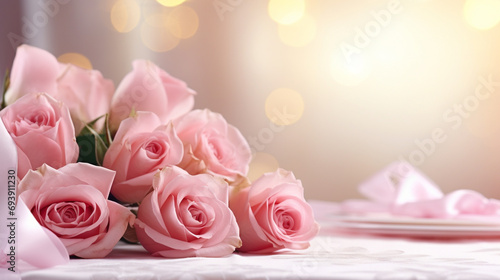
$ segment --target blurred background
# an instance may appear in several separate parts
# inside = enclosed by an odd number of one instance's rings
[[[462,188],[474,189],[491,198],[500,198],[500,0],[373,0],[369,1],[321,0],[88,0],[26,0],[22,1],[0,0],[0,72],[10,68],[18,45],[26,43],[48,50],[61,61],[99,70],[117,85],[132,68],[133,59],[149,59],[196,91],[195,108],[207,108],[220,113],[247,138],[254,153],[250,177],[281,167],[292,171],[303,182],[306,198],[336,201],[359,197],[357,185],[393,161],[406,159],[430,177],[446,192]]]

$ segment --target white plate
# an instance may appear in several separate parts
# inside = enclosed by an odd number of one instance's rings
[[[383,235],[388,236],[416,237],[421,238],[496,238],[500,239],[500,218],[494,219],[485,219],[482,217],[466,217],[466,219],[457,220],[449,219],[431,219],[385,216],[344,216],[334,216],[330,223],[326,224],[326,226],[336,231],[353,233]]]

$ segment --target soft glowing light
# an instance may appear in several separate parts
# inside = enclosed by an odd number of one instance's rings
[[[70,63],[85,69],[92,69],[92,65],[89,59],[83,55],[78,53],[67,53],[60,55],[57,59],[59,62],[64,63]]]
[[[499,132],[500,128],[497,122],[491,120],[498,120],[500,116],[500,112],[498,109],[500,105],[500,98],[487,91],[486,89],[482,89],[481,93],[487,96],[482,100],[473,95],[470,95],[465,98],[462,104],[465,111],[469,114],[467,119],[464,119],[465,126],[470,133],[479,138],[488,138]]]
[[[291,24],[300,20],[304,13],[305,7],[305,0],[270,0],[268,4],[268,12],[271,18],[275,21],[281,24]]]
[[[112,7],[110,15],[112,24],[115,29],[119,32],[124,33],[128,32],[134,29],[138,25],[140,18],[141,11],[140,7],[135,0],[117,0]]]
[[[156,52],[165,52],[170,50],[176,47],[179,42],[179,38],[175,37],[170,31],[167,27],[168,16],[165,14],[161,14],[157,13],[151,15],[146,18],[141,27],[141,39],[145,46],[152,50]]]
[[[257,179],[265,173],[269,172],[273,172],[277,170],[279,166],[279,164],[275,157],[267,153],[256,152],[253,157],[249,167],[249,171],[247,176],[250,181],[253,181]]]
[[[265,111],[268,118],[274,123],[281,126],[290,125],[298,121],[302,116],[304,109],[304,103],[302,98],[300,94],[293,90],[284,88],[280,88],[273,91],[267,98],[265,104]]]
[[[490,29],[496,25],[500,22],[500,0],[467,0],[464,6],[464,15],[466,20],[469,24],[475,28],[482,30]]]
[[[197,13],[192,9],[188,7],[184,6],[180,6],[175,8],[169,15],[166,23],[168,28],[173,35],[181,39],[185,39],[190,37],[194,35],[197,30],[199,25],[199,21]]]
[[[413,36],[403,24],[399,24],[383,30],[383,34],[381,34],[376,38],[376,42],[369,46],[369,49],[361,49],[361,52],[365,52],[371,55],[375,59],[384,64],[394,66],[393,64],[400,66],[403,64],[408,64],[409,61],[414,59],[414,55],[419,47],[414,47],[418,44],[413,37]]]
[[[369,75],[371,71],[368,63],[365,58],[361,55],[355,55],[350,57],[349,60],[344,57],[340,54],[335,54],[332,60],[331,72],[334,79],[340,84],[347,86],[354,86],[358,85],[366,79]]]
[[[314,38],[316,34],[316,24],[313,18],[306,15],[300,19],[300,20],[288,25],[279,25],[278,30],[280,39],[284,44],[295,47],[302,47],[306,45],[311,42]]]
[[[184,0],[157,0],[157,2],[164,6],[169,7],[174,7],[179,5],[186,1]]]

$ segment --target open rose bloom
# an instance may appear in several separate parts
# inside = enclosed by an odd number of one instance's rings
[[[194,98],[195,92],[187,87],[186,83],[173,77],[150,61],[144,60],[137,60],[133,62],[133,70],[123,78],[112,98],[110,114],[110,125],[112,131],[117,131],[121,121],[129,117],[131,111],[149,111],[157,114],[162,122],[165,123],[189,112],[194,106]]]
[[[181,141],[177,136],[171,124],[163,124],[157,115],[151,112],[138,112],[133,116],[122,121],[113,142],[110,146],[104,158],[103,166],[116,171],[116,175],[111,192],[119,201],[130,203],[140,202],[152,188],[152,182],[154,173],[165,167],[175,165],[181,161],[183,153],[183,145]]]
[[[10,105],[23,96],[29,94],[44,92],[65,104],[69,109],[75,128],[76,135],[78,134],[85,124],[105,114],[109,111],[111,100],[114,90],[114,85],[112,81],[104,78],[99,71],[84,69],[71,64],[59,63],[55,57],[50,53],[42,49],[27,45],[21,45],[17,49],[10,77],[10,85],[5,95],[6,104]],[[98,130],[102,129],[103,121],[99,121],[96,128]]]
[[[137,236],[142,245],[155,256],[171,257],[222,257],[230,254],[241,245],[238,226],[234,216],[227,204],[228,194],[228,185],[224,180],[206,174],[202,174],[193,176],[178,167],[167,167],[155,175],[153,182],[153,191],[143,201],[139,207],[137,219],[135,225]]]
[[[114,175],[114,171],[84,163],[76,163],[67,165],[57,170],[45,164],[36,171],[30,171],[20,182],[18,192],[28,208],[39,223],[54,233],[65,245],[69,254],[85,258],[98,258],[106,256],[113,248],[123,235],[128,225],[133,222],[134,216],[127,208],[114,202],[107,200]]]
[[[230,183],[240,181],[242,177],[246,176],[251,158],[251,151],[248,143],[237,128],[227,123],[223,116],[206,109],[204,110],[194,110],[178,119],[174,123],[177,132],[185,147],[183,160],[178,166],[193,174],[207,173],[224,178]]]
[[[319,232],[319,227],[314,218],[312,208],[304,201],[302,182],[296,179],[292,173],[279,168],[276,172],[264,174],[250,186],[240,191],[231,197],[230,206],[236,216],[240,229],[242,242],[241,252],[264,253],[273,252],[282,249],[305,249],[309,247],[309,241]]]
[[[18,174],[19,178],[24,177],[28,170],[33,170],[43,165],[41,164],[47,164],[55,168],[60,168],[67,164],[76,162],[78,157],[79,149],[75,138],[75,134],[72,121],[67,106],[44,93],[35,93],[23,96],[11,105],[0,111],[0,117],[9,133],[13,139],[17,147],[18,163]]]

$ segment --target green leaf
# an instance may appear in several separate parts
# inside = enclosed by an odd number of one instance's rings
[[[96,165],[102,165],[103,159],[108,147],[106,138],[107,138],[105,134],[100,134],[87,124],[84,129],[86,129],[91,133],[87,134],[80,134],[77,138],[77,142],[80,148],[79,162],[87,162]]]
[[[81,132],[76,138],[78,144],[80,148],[80,152],[78,161],[90,163],[96,165],[102,165],[105,154],[107,150],[112,142],[112,138],[111,133],[109,129],[109,115],[105,114],[97,118],[85,125]],[[94,124],[103,117],[105,118],[104,128],[102,133],[98,133],[97,131],[93,129]]]
[[[87,128],[91,128],[94,127],[95,123],[101,119],[101,118],[106,117],[107,119],[107,114],[103,115],[102,115],[88,123],[85,126],[81,131],[79,135],[94,134]]]
[[[111,145],[112,141],[112,137],[111,132],[109,126],[109,114],[106,114],[105,117],[104,132],[105,134],[108,147]]]
[[[78,162],[84,162],[89,163],[94,165],[98,165],[97,162],[96,158],[95,145],[95,140],[94,135],[90,134],[83,134],[85,135],[80,135],[76,137],[77,144],[79,145],[79,155]]]
[[[105,143],[103,139],[99,134],[95,139],[96,139],[95,143],[96,147],[95,154],[96,152],[96,162],[97,160],[98,165],[102,165],[105,154],[107,151],[108,147]]]
[[[10,71],[11,70],[7,69],[4,76],[3,87],[2,101],[0,106],[0,110],[6,107],[7,106],[5,100],[5,94],[7,91],[10,85]]]

